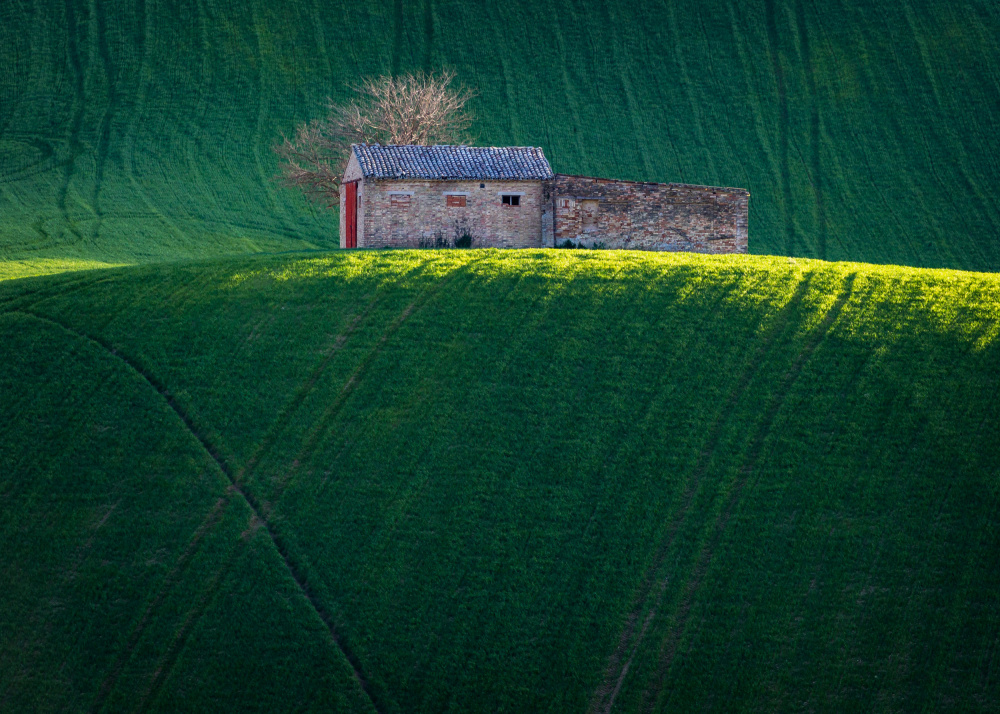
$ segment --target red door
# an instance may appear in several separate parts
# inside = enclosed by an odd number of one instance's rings
[[[346,192],[345,197],[346,218],[345,216],[346,233],[346,248],[357,248],[357,181],[344,184]]]

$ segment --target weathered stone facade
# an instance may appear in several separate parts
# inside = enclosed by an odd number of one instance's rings
[[[541,248],[542,181],[411,181],[385,180],[365,182],[363,205],[364,228],[358,247],[382,248],[452,247],[457,244],[469,247]],[[502,195],[517,196],[519,205],[509,205],[502,202]]]
[[[554,204],[553,228],[554,244],[561,247],[567,241],[581,247],[593,247],[596,243],[608,248],[717,253],[746,253],[748,248],[747,220],[749,193],[742,189],[673,184],[646,183],[556,174],[552,182],[551,193]]]
[[[470,247],[538,248],[563,246],[715,253],[746,253],[748,249],[747,219],[749,194],[745,189],[639,182],[553,174],[540,149],[528,147],[389,147],[358,145],[354,149],[343,179],[347,189],[341,192],[341,247],[375,248]],[[357,197],[347,206],[346,196]]]

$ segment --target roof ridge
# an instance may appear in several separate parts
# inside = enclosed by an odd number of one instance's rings
[[[531,145],[507,145],[499,146],[495,145],[487,146],[481,146],[469,144],[387,144],[358,142],[350,145],[354,147],[404,148],[423,148],[427,149],[440,148],[493,149],[535,149],[542,150],[542,147]]]

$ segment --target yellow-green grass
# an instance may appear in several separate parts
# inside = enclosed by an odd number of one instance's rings
[[[121,266],[128,263],[121,263],[117,264],[94,260],[66,258],[47,258],[32,260],[16,260],[0,262],[0,281],[26,277],[31,277],[56,273],[71,272]]]
[[[0,9],[0,261],[19,261],[21,273],[60,269],[59,260],[138,263],[234,253],[336,247],[337,217],[272,182],[277,165],[269,146],[301,121],[321,116],[326,96],[346,97],[345,83],[383,73],[455,68],[461,81],[476,89],[474,131],[480,144],[542,145],[557,171],[634,179],[741,186],[751,190],[750,248],[753,253],[992,271],[1000,269],[1000,208],[994,192],[1000,176],[1000,5],[989,0],[725,0],[695,3],[550,0],[479,3],[462,0],[383,1],[251,0],[5,0]]]
[[[205,709],[436,711],[996,711],[1000,704],[1000,277],[987,274],[748,256],[715,257],[594,251],[365,251],[221,260],[68,274],[0,283],[0,413],[0,709],[95,711]]]

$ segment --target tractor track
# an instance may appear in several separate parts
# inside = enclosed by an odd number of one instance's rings
[[[172,589],[181,581],[182,577],[191,561],[197,553],[204,538],[221,519],[230,501],[228,495],[219,498],[189,541],[187,546],[165,577],[160,587],[141,617],[129,634],[124,649],[120,652],[108,674],[102,682],[91,709],[95,714],[103,709],[121,674],[132,655],[147,626]]]
[[[635,629],[654,582],[650,577],[650,573],[655,574],[659,567],[653,567],[647,574],[639,593],[632,601],[632,609],[626,619],[625,626],[617,647],[610,657],[603,681],[592,697],[588,712],[609,712],[615,701],[631,665],[636,646],[643,640],[663,592],[662,587],[653,609],[644,619],[637,636]],[[702,317],[695,325],[682,350],[676,350],[675,354],[683,353],[686,349],[695,350],[699,344],[697,331],[721,303],[734,292],[736,286],[731,284],[722,292],[711,306],[706,306],[702,313]],[[652,397],[645,406],[643,417],[636,422],[644,432],[649,428],[649,422],[662,401]],[[620,447],[606,457],[605,463],[619,456],[621,452]],[[694,491],[689,488],[682,500],[686,503],[693,497]],[[663,374],[671,374],[672,370],[663,367]],[[623,662],[625,656],[630,654],[629,658]]]
[[[382,713],[385,709],[376,702],[367,679],[362,672],[359,660],[344,644],[329,614],[310,590],[299,568],[291,558],[289,551],[271,524],[263,515],[261,508],[253,495],[244,489],[235,478],[229,466],[212,443],[205,438],[182,407],[176,401],[168,389],[152,374],[138,362],[118,352],[113,346],[58,321],[26,310],[15,311],[60,328],[69,333],[98,346],[122,362],[151,386],[161,396],[230,482],[230,488],[244,500],[258,520],[262,523],[294,582],[320,619],[326,626],[332,641],[344,656],[352,669],[354,678],[368,698],[376,712]],[[99,703],[103,703],[112,686],[102,686],[103,697],[99,691]],[[115,678],[120,672],[120,668],[111,672]],[[101,707],[95,706],[94,712]]]
[[[0,110],[0,141],[4,136],[16,117],[16,113],[23,101],[23,98],[27,88],[23,85],[15,90],[13,97],[7,96],[4,100],[4,106]],[[20,4],[17,9],[18,19],[13,19],[13,13],[10,2],[4,12],[0,14],[0,19],[6,27],[21,27],[24,32],[22,38],[28,37],[27,27],[29,18]],[[22,51],[22,56],[26,55],[30,56],[31,49],[29,40],[27,53]]]
[[[0,185],[12,184],[22,180],[46,173],[57,167],[55,160],[56,147],[53,141],[45,136],[23,135],[9,136],[7,140],[29,145],[38,150],[40,157],[7,173],[0,173]],[[2,132],[0,132],[0,139],[3,139]]]
[[[466,274],[473,265],[482,262],[486,258],[476,258],[453,270],[450,274],[427,287],[410,302],[386,330],[371,350],[351,373],[333,401],[321,415],[314,426],[307,434],[297,455],[276,486],[271,503],[271,507],[278,502],[286,486],[299,466],[313,455],[324,435],[329,431],[330,425],[367,372],[369,367],[381,353],[384,346],[401,328],[411,315],[423,308],[432,298],[461,275]]]
[[[242,482],[254,473],[257,466],[277,441],[293,415],[313,391],[317,382],[334,358],[341,350],[351,336],[364,321],[378,302],[379,299],[377,295],[366,307],[351,320],[344,332],[339,334],[307,379],[296,391],[292,398],[283,406],[270,430],[261,441],[236,478]]]
[[[828,230],[821,157],[821,126],[815,64],[812,58],[812,50],[808,32],[804,0],[800,0],[796,3],[795,18],[799,52],[802,59],[807,90],[809,95],[810,115],[809,133],[810,155],[808,163],[803,160],[803,164],[810,168],[806,173],[815,196],[815,209],[816,231],[818,235],[818,257],[826,261],[828,253]]]
[[[722,433],[732,409],[742,398],[775,340],[787,327],[791,314],[801,303],[811,283],[813,274],[809,272],[799,283],[792,296],[774,319],[771,326],[762,338],[754,357],[750,360],[717,416],[696,462],[687,486],[680,499],[680,505],[668,522],[665,533],[635,597],[617,648],[610,657],[604,680],[595,692],[588,710],[591,714],[610,714],[635,656],[660,608],[669,580],[669,575],[661,579],[657,577],[674,545],[678,533],[688,514],[721,440]],[[645,618],[640,618],[657,584],[655,599]]]
[[[777,86],[778,102],[778,167],[780,179],[782,203],[781,210],[785,242],[784,253],[789,256],[794,255],[796,232],[792,213],[794,202],[792,193],[790,155],[790,114],[788,94],[784,69],[782,62],[781,39],[782,35],[778,27],[778,12],[775,6],[775,0],[765,0],[764,5],[765,24],[768,49]]]
[[[86,151],[81,140],[81,135],[86,107],[85,85],[86,79],[86,68],[82,59],[77,34],[79,22],[75,12],[73,0],[66,0],[65,5],[66,19],[68,27],[67,40],[67,57],[73,78],[74,108],[68,141],[70,158],[66,159],[64,176],[58,194],[57,205],[65,223],[65,227],[74,237],[73,243],[83,242],[83,236],[70,216],[67,201],[77,159]]]
[[[189,610],[188,614],[154,672],[152,682],[136,710],[141,713],[148,711],[171,673],[195,626],[199,622],[220,593],[224,581],[246,549],[248,539],[244,537],[215,574],[207,587]]]
[[[12,313],[32,308],[49,299],[64,296],[83,289],[111,281],[113,277],[104,277],[96,278],[90,274],[86,276],[60,283],[55,286],[46,286],[33,290],[24,291],[17,294],[0,299],[0,314]],[[26,307],[8,307],[22,300],[32,298],[36,296],[38,297]]]
[[[663,682],[675,658],[678,646],[685,631],[695,595],[700,588],[716,550],[750,477],[756,470],[765,442],[774,422],[803,367],[829,331],[851,296],[856,274],[852,274],[847,277],[844,288],[782,378],[780,386],[773,400],[754,434],[745,462],[715,523],[710,537],[699,553],[694,572],[672,617],[674,624],[661,644],[657,675],[648,685],[643,696],[643,711],[654,711],[661,695]]]
[[[257,467],[280,437],[282,430],[286,428],[292,416],[311,394],[320,378],[334,358],[343,348],[347,341],[364,322],[381,300],[381,296],[377,293],[365,308],[353,317],[343,332],[337,335],[333,342],[324,352],[323,356],[303,383],[280,409],[274,422],[236,477],[242,483],[246,478],[254,473]]]
[[[99,238],[103,222],[103,212],[101,206],[101,190],[104,182],[105,166],[109,155],[111,139],[112,123],[120,101],[116,83],[116,77],[107,37],[107,15],[104,0],[91,0],[91,13],[95,20],[97,52],[104,72],[108,97],[104,113],[99,125],[97,146],[95,153],[95,175],[91,199],[92,208],[96,216],[96,224],[94,228],[93,239]]]

